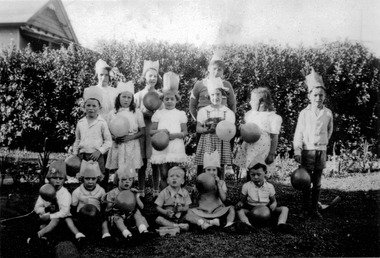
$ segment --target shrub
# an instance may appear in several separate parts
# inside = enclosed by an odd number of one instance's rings
[[[35,53],[28,49],[17,51],[13,49],[5,49],[0,59],[1,125],[0,144],[4,146],[38,151],[42,149],[43,138],[49,137],[48,147],[53,151],[62,151],[74,141],[75,122],[83,115],[80,105],[84,87],[95,84],[94,69],[96,60],[101,57],[112,66],[116,66],[127,80],[134,80],[137,91],[145,87],[139,82],[144,59],[160,60],[160,75],[168,71],[173,71],[181,75],[180,92],[182,99],[176,108],[187,112],[189,120],[189,132],[194,133],[196,124],[190,116],[188,109],[190,91],[196,81],[206,76],[208,62],[216,46],[207,48],[200,48],[187,44],[170,44],[163,42],[151,42],[137,43],[133,41],[122,43],[111,41],[99,41],[95,52],[76,46],[54,50],[45,49],[39,53]],[[346,41],[327,43],[313,48],[258,44],[252,45],[237,45],[222,46],[226,52],[225,60],[226,64],[225,77],[233,85],[237,101],[237,124],[239,125],[245,112],[249,109],[250,92],[254,87],[265,86],[271,90],[276,110],[283,118],[278,151],[282,156],[289,152],[291,157],[292,141],[299,112],[308,104],[306,88],[303,84],[304,78],[308,73],[311,66],[323,76],[327,89],[326,105],[334,112],[334,133],[329,145],[329,153],[332,154],[332,144],[336,143],[342,146],[363,137],[374,144],[374,152],[379,152],[378,143],[380,131],[376,123],[378,119],[379,74],[380,62],[361,44]],[[195,136],[191,135],[186,149],[189,154],[195,152]],[[115,79],[112,84],[117,85]]]

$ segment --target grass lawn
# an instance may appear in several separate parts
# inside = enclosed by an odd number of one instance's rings
[[[80,250],[81,257],[140,257],[144,256],[161,257],[232,257],[265,256],[307,257],[318,256],[328,257],[333,256],[380,256],[380,216],[379,212],[380,206],[379,173],[371,173],[370,175],[336,179],[328,178],[322,184],[324,188],[321,197],[321,202],[326,205],[339,195],[342,199],[336,206],[325,212],[323,220],[305,220],[300,217],[301,194],[286,183],[274,183],[279,204],[290,207],[289,223],[295,226],[295,234],[287,235],[276,232],[273,227],[259,228],[258,232],[247,235],[228,234],[218,229],[203,232],[196,230],[180,234],[174,237],[167,236],[154,238],[148,242],[136,244],[132,246],[104,247],[97,242],[89,243]],[[43,253],[32,253],[26,244],[27,237],[36,231],[36,226],[32,219],[27,217],[0,223],[1,231],[1,257],[41,257]],[[32,210],[38,193],[38,187],[26,184],[18,187],[1,187],[1,219],[27,213]],[[234,204],[237,200],[240,187],[243,182],[234,180],[226,180],[229,188],[229,198]],[[154,226],[155,210],[150,194],[147,194],[145,214],[149,222]],[[54,256],[54,250],[47,255]]]

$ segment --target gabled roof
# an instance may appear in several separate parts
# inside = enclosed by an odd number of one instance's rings
[[[0,23],[9,24],[14,23],[16,24],[25,23],[31,18],[45,5],[50,1],[48,0],[10,0],[1,1],[0,16]]]
[[[75,41],[73,42],[78,43],[78,40],[75,34],[71,24],[61,0],[6,0],[0,2],[1,6],[0,11],[0,27],[11,26],[17,26],[30,25],[34,27],[36,26],[35,21],[38,16],[46,9],[49,8],[54,10],[59,21],[63,27],[62,28],[65,32],[69,39]],[[37,27],[37,29],[46,30],[46,28]]]

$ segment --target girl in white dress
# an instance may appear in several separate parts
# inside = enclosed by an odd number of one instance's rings
[[[106,164],[106,169],[114,170],[127,164],[129,166],[137,170],[142,167],[143,163],[139,138],[143,137],[145,134],[145,125],[142,112],[136,106],[134,102],[134,86],[131,81],[127,83],[119,83],[116,89],[118,94],[115,101],[115,109],[108,114],[107,122],[109,126],[113,119],[117,119],[121,116],[127,118],[129,126],[129,131],[127,135],[120,137],[111,136],[113,140],[111,149],[109,151]]]
[[[278,137],[280,132],[282,121],[281,116],[277,115],[274,110],[272,98],[269,89],[265,87],[261,87],[254,89],[251,93],[251,100],[250,104],[252,109],[245,114],[244,119],[245,123],[256,123],[261,130],[261,135],[258,141],[254,143],[243,142],[243,143],[235,158],[234,163],[244,170],[249,168],[258,163],[266,164],[268,169],[268,174],[273,173],[275,168],[274,159],[275,161],[275,154],[278,143]]]
[[[184,111],[181,111],[175,108],[177,102],[181,99],[178,93],[179,81],[179,76],[172,72],[164,73],[163,82],[163,93],[162,97],[165,108],[161,110],[157,110],[152,117],[151,136],[160,131],[166,132],[169,136],[170,141],[168,147],[161,151],[159,151],[153,148],[152,150],[151,163],[160,165],[160,175],[161,179],[160,184],[160,190],[164,189],[167,185],[167,175],[170,168],[186,161],[187,160],[187,156],[185,152],[184,138],[187,134],[187,117]],[[154,190],[158,191],[158,179],[154,184]]]

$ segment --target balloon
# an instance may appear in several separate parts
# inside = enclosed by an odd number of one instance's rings
[[[79,173],[81,165],[81,161],[79,157],[75,155],[71,155],[65,159],[66,169],[67,175],[72,177]]]
[[[39,190],[39,194],[43,200],[44,199],[45,201],[52,202],[56,197],[56,191],[53,185],[49,184],[44,184]]]
[[[120,137],[124,136],[128,134],[130,128],[128,119],[125,117],[120,115],[116,115],[111,121],[109,125],[109,129],[111,133],[112,134],[116,137]]]
[[[216,127],[216,134],[220,139],[225,141],[229,141],[235,136],[236,132],[236,128],[234,124],[228,121],[224,120],[220,122],[219,122]]]
[[[133,193],[129,190],[123,190],[117,195],[116,199],[115,206],[120,209],[127,213],[132,212],[135,210],[136,204],[136,198],[134,193]]]
[[[258,141],[261,135],[261,129],[254,123],[246,123],[241,126],[240,133],[243,140],[248,143],[254,143]]]
[[[257,224],[261,224],[269,222],[271,219],[271,213],[270,209],[266,206],[262,205],[258,205],[260,206],[255,206],[251,211],[252,220]]]
[[[201,173],[197,178],[196,182],[196,186],[197,190],[201,193],[204,193],[211,192],[216,190],[216,183],[215,179],[212,175],[205,173]]]
[[[151,141],[153,148],[154,148],[159,151],[161,151],[165,149],[169,144],[169,136],[166,132],[160,131],[159,131],[151,137]]]
[[[98,210],[95,205],[89,204],[87,204],[83,206],[79,211],[80,216],[85,219],[85,218],[92,217],[92,218],[97,216],[99,211]]]
[[[159,109],[162,104],[162,102],[160,98],[158,93],[153,91],[151,92],[149,92],[144,96],[143,101],[144,106],[151,111],[155,111],[155,110]]]
[[[300,167],[299,166],[291,175],[291,183],[294,188],[298,190],[301,190],[310,188],[311,184],[311,178],[308,172],[304,168]]]

